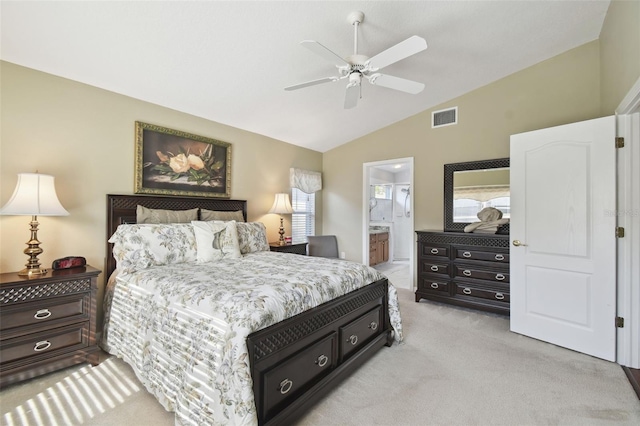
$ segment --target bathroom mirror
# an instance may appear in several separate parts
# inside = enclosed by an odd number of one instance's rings
[[[509,167],[509,158],[498,159],[459,163],[444,164],[444,230],[448,232],[463,232],[465,227],[470,223],[479,221],[476,214],[485,207],[495,207],[503,212],[503,218],[510,218]],[[508,234],[510,225],[506,224],[498,228],[498,234]]]

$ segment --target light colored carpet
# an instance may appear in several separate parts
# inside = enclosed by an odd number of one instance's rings
[[[597,359],[509,332],[508,318],[426,302],[415,303],[412,291],[399,289],[401,311],[405,332],[405,343],[378,351],[374,357],[340,385],[332,394],[322,400],[300,421],[301,425],[628,425],[640,425],[640,403],[619,365]],[[142,388],[129,367],[120,360],[109,357],[97,367],[81,366],[68,369],[12,386],[0,392],[3,425],[62,425],[77,424],[100,425],[174,425],[173,415],[167,412]]]

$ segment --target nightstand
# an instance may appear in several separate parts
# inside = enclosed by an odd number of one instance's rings
[[[87,265],[83,267],[48,272],[35,278],[20,277],[15,273],[0,273],[0,387],[1,387],[80,363],[89,362],[95,366],[98,362],[99,348],[96,341],[96,330],[97,278],[101,271]]]
[[[277,241],[272,243],[269,243],[271,251],[287,253],[291,253],[303,255],[307,255],[307,250],[306,248],[308,243],[301,243],[280,245]]]

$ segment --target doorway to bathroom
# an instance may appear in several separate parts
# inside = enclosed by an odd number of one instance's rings
[[[413,203],[413,157],[363,163],[363,262],[377,269],[388,277],[392,284],[397,287],[410,289],[414,288],[414,224],[412,207]]]

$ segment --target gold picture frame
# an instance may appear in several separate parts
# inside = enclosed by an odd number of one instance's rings
[[[135,121],[135,175],[134,194],[152,194],[230,198],[231,192],[231,144],[226,142],[146,123]]]

